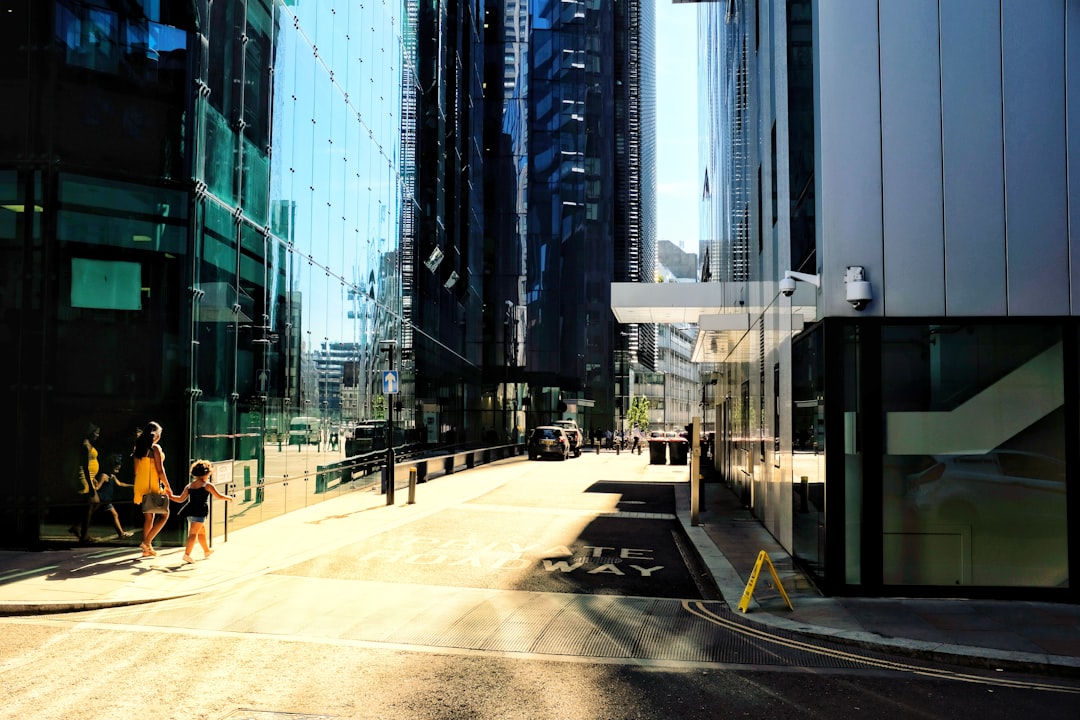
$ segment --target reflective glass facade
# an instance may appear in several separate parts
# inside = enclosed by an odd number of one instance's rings
[[[3,428],[16,451],[10,477],[0,482],[5,545],[60,539],[87,508],[72,479],[86,427],[99,426],[99,457],[129,453],[135,428],[153,419],[165,426],[166,469],[175,488],[182,487],[192,458],[212,460],[219,485],[230,484],[241,500],[227,519],[232,528],[315,502],[333,490],[315,480],[316,468],[344,457],[344,437],[356,422],[385,414],[382,375],[390,358],[380,350],[381,340],[396,340],[395,369],[400,369],[403,340],[402,248],[409,243],[414,177],[409,98],[415,97],[415,28],[403,3],[317,2],[313,0],[220,0],[183,3],[85,1],[7,2],[0,79],[12,110],[0,118],[0,232],[5,352],[0,371],[14,390]],[[402,372],[400,427],[411,434],[416,410],[410,376]],[[130,530],[142,524],[123,492],[114,500]],[[114,533],[102,512],[92,518],[91,535]],[[211,532],[224,533],[225,514],[217,514]],[[181,532],[169,525],[163,539]]]
[[[571,412],[586,429],[614,427],[631,390],[631,368],[655,368],[655,333],[652,327],[617,327],[610,313],[610,283],[614,280],[651,281],[655,266],[654,132],[655,128],[653,6],[651,2],[608,3],[597,0],[515,2],[502,1],[487,3],[502,32],[502,133],[498,176],[514,183],[496,195],[501,242],[493,258],[499,285],[487,304],[506,312],[501,321],[506,377],[525,383],[529,405],[526,421],[531,426]]]

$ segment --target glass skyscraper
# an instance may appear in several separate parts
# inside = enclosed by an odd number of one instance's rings
[[[415,26],[404,4],[274,0],[197,0],[190,2],[65,0],[9,0],[0,30],[0,77],[7,107],[0,120],[0,306],[4,312],[1,373],[11,389],[2,427],[13,452],[1,488],[0,541],[8,545],[61,539],[86,506],[73,481],[82,440],[92,425],[101,429],[94,443],[101,466],[114,454],[126,459],[137,428],[154,419],[165,427],[166,469],[174,484],[182,482],[194,457],[214,461],[218,483],[230,484],[242,501],[231,523],[253,522],[319,499],[313,474],[347,424],[372,415],[387,362],[380,341],[403,343],[402,250],[414,197]],[[411,385],[402,383],[405,422],[414,420]],[[118,497],[126,523],[135,522],[135,507]]]
[[[489,14],[501,30],[502,64],[495,80],[502,83],[502,131],[497,150],[499,177],[514,183],[490,200],[498,207],[499,229],[492,256],[497,283],[489,288],[489,306],[499,309],[497,336],[506,351],[501,355],[510,403],[526,402],[528,426],[571,413],[586,430],[614,427],[630,396],[632,369],[655,367],[655,330],[650,326],[617,326],[610,313],[610,283],[614,280],[652,282],[655,262],[655,192],[654,161],[655,96],[653,3],[649,2],[608,3],[591,0],[569,2],[500,0],[488,3]]]
[[[655,368],[653,327],[615,325],[609,305],[612,280],[651,281],[654,270],[653,2],[470,1],[357,3],[350,0],[131,0],[9,0],[0,30],[0,78],[7,105],[0,122],[0,303],[5,349],[0,371],[12,390],[2,426],[13,448],[12,469],[0,483],[0,544],[13,545],[66,541],[89,507],[74,478],[89,434],[100,462],[119,455],[128,473],[134,434],[151,419],[163,425],[167,474],[178,485],[196,457],[213,461],[217,480],[241,498],[226,520],[232,528],[291,510],[340,491],[319,469],[344,459],[346,439],[359,424],[366,440],[392,412],[400,440],[444,444],[521,440],[527,428],[566,413],[587,427],[613,427],[629,399],[635,370]],[[129,495],[116,501],[128,526],[142,524]],[[225,533],[225,513],[210,523],[213,536]]]

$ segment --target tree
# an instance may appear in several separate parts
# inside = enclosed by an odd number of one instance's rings
[[[649,400],[644,396],[632,398],[629,409],[627,413],[627,421],[631,427],[637,427],[643,432],[647,432],[649,428]]]
[[[373,419],[381,420],[386,419],[386,396],[381,394],[374,396],[372,403],[372,411]]]

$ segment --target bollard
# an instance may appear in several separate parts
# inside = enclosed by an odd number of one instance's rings
[[[809,513],[808,492],[808,476],[801,476],[800,481],[801,492],[800,513]]]
[[[407,504],[415,504],[415,499],[417,479],[417,467],[412,467],[409,471],[409,476],[408,499]]]

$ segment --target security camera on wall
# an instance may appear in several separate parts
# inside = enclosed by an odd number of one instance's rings
[[[790,297],[794,294],[796,287],[796,281],[806,282],[816,287],[820,287],[820,279],[818,275],[813,275],[789,270],[785,271],[784,278],[779,281],[778,288],[781,294],[786,297]]]
[[[872,291],[870,283],[865,278],[865,269],[861,266],[848,266],[845,274],[846,298],[855,310],[860,311],[866,308],[872,299]]]

